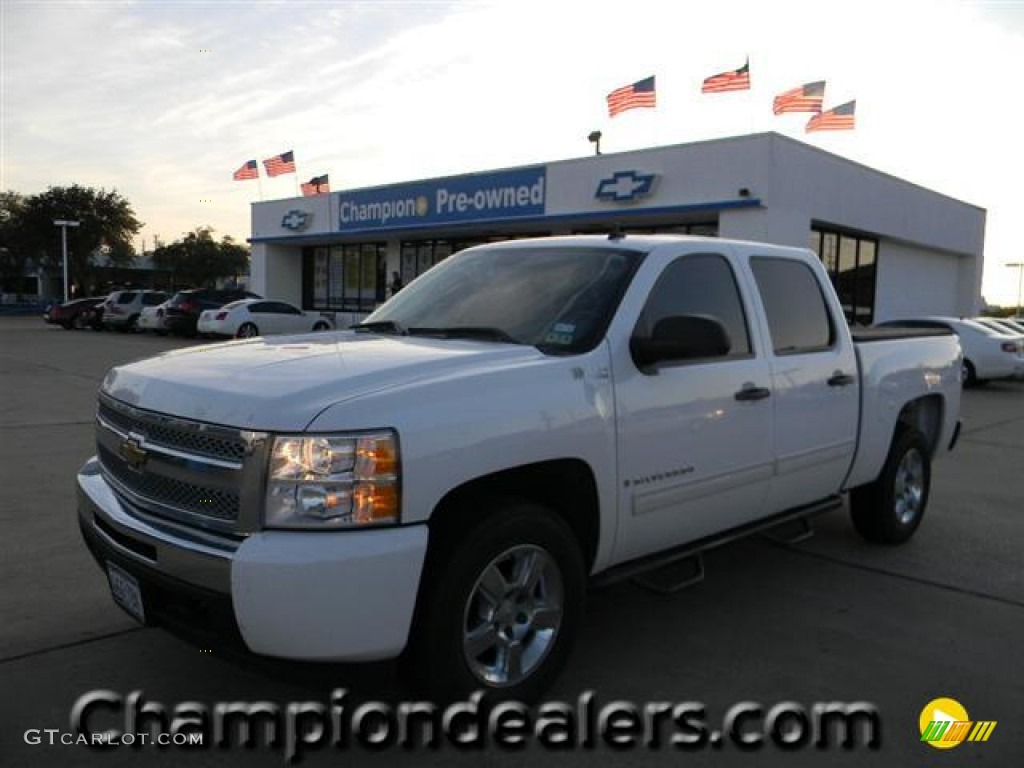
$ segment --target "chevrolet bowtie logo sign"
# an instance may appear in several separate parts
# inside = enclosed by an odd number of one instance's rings
[[[292,231],[301,231],[308,227],[312,218],[312,214],[301,210],[293,209],[286,214],[282,219],[281,226]]]
[[[647,174],[632,170],[615,172],[611,177],[600,180],[595,196],[598,199],[615,202],[628,202],[648,196],[652,193],[654,183],[657,178],[657,174]]]
[[[143,440],[142,436],[134,434],[123,441],[119,447],[119,454],[132,469],[141,470],[148,459],[148,453],[142,446]]]

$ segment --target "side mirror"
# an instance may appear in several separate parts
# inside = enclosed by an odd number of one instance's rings
[[[662,318],[656,323],[650,337],[634,336],[630,343],[631,354],[639,369],[648,368],[661,362],[693,360],[727,355],[731,348],[731,342],[727,331],[722,323],[714,317],[703,315],[681,315]]]

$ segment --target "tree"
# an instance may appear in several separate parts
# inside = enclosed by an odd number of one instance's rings
[[[84,187],[76,184],[69,187],[50,187],[46,192],[27,198],[22,217],[22,237],[30,256],[39,256],[51,274],[59,274],[62,268],[61,232],[52,223],[56,220],[71,220],[80,222],[80,226],[67,229],[68,260],[69,279],[80,286],[89,285],[93,266],[130,266],[135,257],[132,239],[144,225],[136,218],[130,203],[117,192]],[[106,263],[95,264],[90,258],[102,250],[105,254]]]
[[[0,192],[0,291],[5,290],[20,293],[22,281],[31,254],[25,241],[23,224],[26,199],[23,195],[13,191]]]
[[[247,248],[236,243],[228,236],[223,237],[219,243],[212,238],[213,229],[207,227],[199,227],[173,243],[157,247],[153,254],[153,261],[157,267],[171,271],[176,285],[210,286],[218,279],[249,273],[249,252]]]

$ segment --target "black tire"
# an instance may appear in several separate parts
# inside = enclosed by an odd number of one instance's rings
[[[867,541],[886,544],[900,544],[909,539],[919,526],[926,510],[930,487],[930,452],[926,437],[918,430],[910,426],[898,429],[879,477],[873,483],[854,489],[851,494],[851,517],[856,530]]]
[[[533,701],[549,687],[566,662],[581,620],[585,595],[584,564],[577,541],[565,523],[548,509],[529,503],[496,502],[494,512],[455,541],[433,541],[408,649],[403,659],[403,671],[420,693],[441,702],[467,698],[473,691],[482,690],[487,701],[506,700]]]
[[[315,332],[321,332],[329,330],[330,328],[329,324],[320,320],[319,322],[315,323],[312,329]]]
[[[259,332],[257,326],[251,322],[244,322],[238,329],[236,333],[236,338],[252,338],[258,336]]]
[[[963,374],[962,375],[962,383],[964,388],[977,386],[979,383],[975,367],[970,360],[964,359],[962,365]]]

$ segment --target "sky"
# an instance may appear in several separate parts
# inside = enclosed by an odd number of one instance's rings
[[[119,191],[145,224],[136,247],[171,241],[201,225],[243,241],[249,234],[250,202],[297,196],[297,183],[328,172],[334,190],[567,159],[593,153],[586,135],[600,129],[605,153],[773,130],[988,210],[983,294],[990,303],[1016,304],[1020,271],[1005,264],[1024,261],[1024,240],[1013,227],[1024,219],[1024,95],[1024,0],[748,1],[557,0],[306,2],[142,0],[135,2],[71,2],[0,0],[0,189],[32,194],[73,183]],[[857,99],[856,130],[805,134],[806,115],[771,115],[772,96],[799,84],[826,79],[826,108]],[[658,107],[607,118],[605,97],[611,90],[652,75],[657,77]],[[298,174],[236,183],[231,174],[248,159],[261,159],[294,150]],[[703,78],[742,65],[749,56],[752,86],[749,92],[701,96]]]

